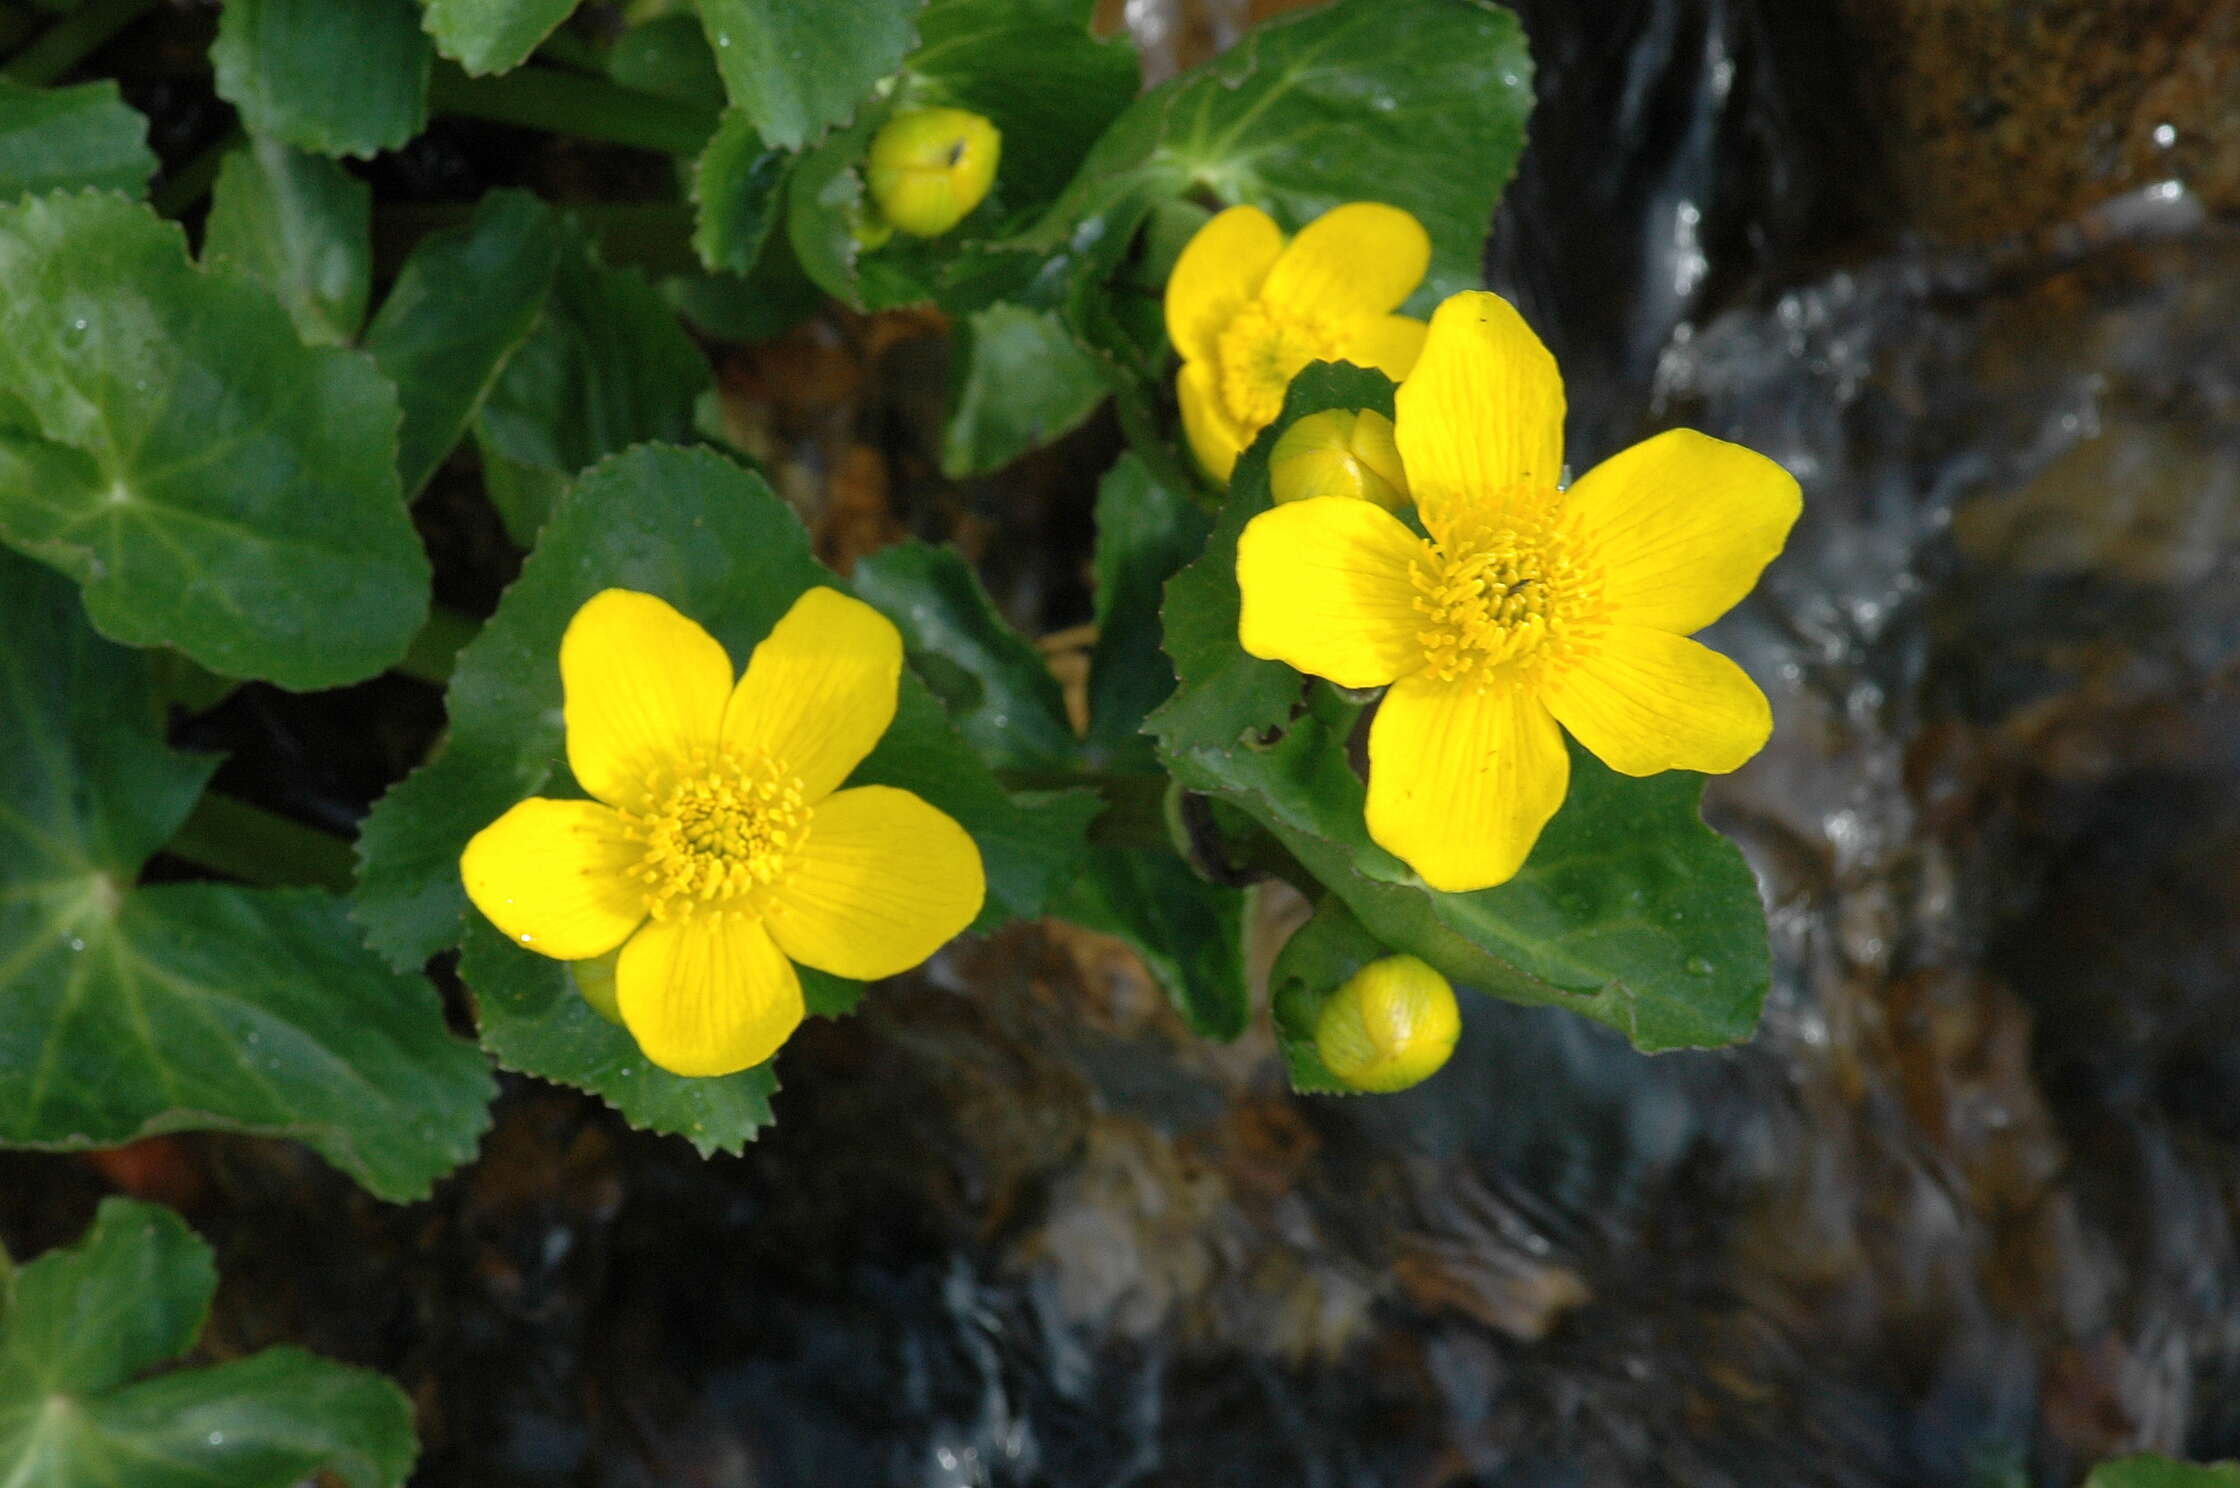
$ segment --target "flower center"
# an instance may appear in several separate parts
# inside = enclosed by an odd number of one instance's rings
[[[1510,516],[1476,519],[1466,516],[1438,524],[1443,529],[1411,566],[1415,609],[1425,618],[1418,637],[1424,649],[1426,672],[1441,681],[1472,679],[1483,688],[1502,664],[1532,659],[1542,662],[1563,651],[1564,624],[1583,607],[1590,586],[1557,537],[1537,524]]]
[[[1312,361],[1337,359],[1337,338],[1331,328],[1315,320],[1280,315],[1262,301],[1249,301],[1222,331],[1218,343],[1218,387],[1225,409],[1249,436],[1278,417],[1291,378]]]
[[[649,912],[657,921],[687,915],[700,908],[723,909],[745,898],[751,910],[760,891],[779,878],[806,834],[812,813],[798,778],[768,758],[719,752],[697,761],[664,787],[649,792],[647,809],[641,814],[624,813],[630,835],[645,844],[644,856],[632,873],[645,887]]]

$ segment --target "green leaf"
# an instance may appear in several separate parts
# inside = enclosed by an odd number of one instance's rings
[[[638,1128],[685,1136],[703,1157],[718,1151],[737,1152],[773,1119],[769,1102],[779,1086],[771,1063],[720,1078],[687,1078],[664,1071],[648,1061],[625,1030],[596,1013],[577,990],[568,965],[521,949],[477,914],[466,930],[459,975],[474,990],[484,1046],[506,1068],[566,1084],[599,1096]]]
[[[913,668],[946,707],[959,732],[991,763],[1002,768],[1063,769],[1075,756],[1076,740],[1066,721],[1062,691],[1038,651],[999,615],[969,563],[953,551],[910,542],[861,558],[852,580],[857,594],[886,613],[902,631]]]
[[[848,587],[815,561],[800,522],[760,478],[707,451],[648,446],[610,458],[563,494],[516,582],[478,638],[460,653],[449,696],[451,739],[443,754],[395,788],[377,805],[360,839],[362,872],[356,910],[375,947],[399,966],[414,966],[458,939],[467,907],[456,864],[468,839],[520,799],[542,792],[572,794],[564,766],[558,645],[568,621],[591,594],[615,585],[659,594],[711,631],[742,668],[753,647],[808,586]],[[1011,798],[955,734],[936,699],[906,673],[893,727],[850,779],[911,789],[959,821],[980,845],[989,881],[988,903],[976,929],[1035,914],[1078,860],[1087,819],[1099,804],[1089,795]],[[505,1057],[529,1059],[515,1043]],[[536,958],[508,944],[508,956]]]
[[[2102,1463],[2093,1469],[2086,1481],[2085,1488],[2240,1488],[2240,1463],[2226,1462],[2209,1465],[2198,1465],[2179,1462],[2153,1454],[2142,1454]]]
[[[202,250],[205,263],[225,259],[273,292],[288,310],[303,341],[313,345],[348,345],[357,340],[370,294],[371,189],[328,158],[299,151],[275,139],[260,136],[228,154],[214,186]]]
[[[0,860],[0,1082],[0,1143],[75,1150],[192,1128],[301,1139],[376,1194],[401,1201],[425,1194],[434,1179],[473,1155],[493,1089],[485,1061],[445,1031],[439,1000],[423,978],[396,975],[358,945],[338,900],[316,891],[261,891],[203,882],[133,887],[141,863],[184,819],[215,761],[177,756],[162,744],[152,699],[150,658],[100,641],[85,628],[66,583],[14,558],[0,558]]]
[[[699,0],[703,23],[732,103],[746,114],[770,147],[797,150],[849,118],[877,81],[896,70],[914,42],[913,20],[924,0],[860,0],[848,8],[845,24],[838,24],[826,0]]]
[[[176,227],[120,197],[87,193],[0,206],[0,393],[0,524],[0,538],[80,580],[92,622],[108,636],[135,645],[174,645],[214,671],[305,690],[362,680],[401,657],[427,614],[429,567],[400,499],[395,471],[396,394],[363,353],[302,346],[293,323],[268,293],[230,270],[197,270]]]
[[[1200,1037],[1226,1041],[1241,1035],[1250,1018],[1250,998],[1245,959],[1245,926],[1250,897],[1242,890],[1205,882],[1174,854],[1098,845],[1091,848],[1083,871],[1051,909],[1056,916],[1124,940],[1139,954],[1191,1028]]]
[[[1096,504],[1095,621],[1098,629],[1089,678],[1090,719],[1085,747],[1092,762],[1113,767],[1155,769],[1155,749],[1141,731],[1145,718],[1174,692],[1176,674],[1163,648],[1159,611],[1165,582],[1203,550],[1213,522],[1191,493],[1160,483],[1137,455],[1124,455],[1100,483]]]
[[[638,442],[691,440],[695,400],[711,386],[711,370],[699,349],[639,271],[605,267],[582,229],[567,223],[541,320],[525,342],[508,358],[476,421],[477,442],[483,453],[563,478]],[[543,517],[543,501],[508,526],[525,543]]]
[[[1002,302],[971,314],[955,344],[950,414],[942,454],[942,472],[953,479],[992,471],[1080,426],[1103,400],[1109,391],[1098,363],[1080,347],[1062,321],[1053,313]]]
[[[727,101],[724,86],[705,32],[696,16],[679,12],[653,16],[616,39],[606,59],[609,76],[617,83],[640,92],[707,109],[711,114],[722,109]]]
[[[1135,98],[1141,86],[1140,60],[1125,35],[1102,40],[1090,35],[1091,0],[930,0],[919,22],[920,45],[905,64],[921,101],[964,108],[987,117],[1001,132],[1004,144],[996,190],[1007,214],[1049,203],[1064,189],[1101,134]]]
[[[116,82],[104,80],[66,88],[41,89],[0,78],[0,201],[63,187],[99,187],[141,196],[159,161],[146,145],[147,119],[124,102]]]
[[[456,444],[490,394],[509,358],[536,329],[562,251],[564,227],[553,211],[528,192],[501,190],[483,196],[468,224],[431,235],[414,248],[366,335],[365,347],[397,386],[404,410],[396,464],[407,499],[416,494]]]
[[[317,153],[365,157],[401,147],[424,128],[433,51],[413,0],[225,0],[212,53],[218,94],[235,106],[250,129]]]
[[[479,76],[519,67],[574,9],[578,0],[421,0],[424,10],[423,25],[442,54],[459,62],[470,74]]]
[[[1698,813],[1701,777],[1679,771],[1639,780],[1616,775],[1574,745],[1571,794],[1514,880],[1470,895],[1434,892],[1368,838],[1363,820],[1365,790],[1348,757],[1362,709],[1322,683],[1305,688],[1289,667],[1245,656],[1237,644],[1236,538],[1246,521],[1270,505],[1266,453],[1284,428],[1301,416],[1330,407],[1391,409],[1391,383],[1373,371],[1317,363],[1295,378],[1283,414],[1242,459],[1206,554],[1170,582],[1162,620],[1181,685],[1148,724],[1178,781],[1233,803],[1260,822],[1386,946],[1419,956],[1451,977],[1515,1001],[1562,1005],[1617,1028],[1643,1050],[1724,1045],[1745,1038],[1754,1029],[1769,977],[1764,921],[1753,878],[1735,848],[1704,826]]]
[[[1365,965],[1391,953],[1359,921],[1337,896],[1322,898],[1311,919],[1287,940],[1270,970],[1269,985],[1273,1022],[1293,1090],[1303,1093],[1352,1095],[1362,1093],[1334,1077],[1322,1060],[1316,1039],[1321,1013],[1331,995]]]
[[[1421,309],[1450,293],[1480,286],[1482,252],[1495,204],[1521,152],[1531,99],[1531,63],[1514,15],[1482,0],[1343,0],[1254,28],[1233,48],[1142,96],[1100,137],[1063,195],[1015,247],[1077,262],[1074,280],[1101,279],[1117,264],[1146,215],[1160,202],[1202,191],[1225,203],[1259,205],[1290,231],[1345,201],[1371,200],[1403,207],[1423,222],[1435,245],[1427,286],[1414,303]]]
[[[398,1488],[417,1456],[410,1403],[392,1381],[285,1346],[210,1368],[169,1372],[135,1385],[129,1376],[177,1357],[193,1344],[217,1284],[209,1248],[168,1210],[110,1197],[77,1247],[50,1252],[20,1269],[13,1308],[0,1316],[0,1482],[51,1488],[209,1488],[286,1488],[324,1469],[350,1488]]]
[[[702,263],[710,269],[744,275],[752,271],[781,212],[784,185],[795,156],[766,148],[744,110],[727,109],[716,132],[694,166],[690,193],[698,215],[692,243]]]

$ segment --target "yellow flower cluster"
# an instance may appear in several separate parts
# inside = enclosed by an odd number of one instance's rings
[[[460,860],[467,893],[480,912],[527,950],[584,963],[620,950],[612,971],[612,1008],[653,1064],[682,1075],[728,1075],[767,1060],[801,1022],[805,1007],[795,961],[845,978],[879,979],[920,963],[977,917],[984,895],[983,865],[973,840],[953,819],[906,790],[841,784],[886,732],[894,716],[904,648],[895,626],[869,606],[824,587],[806,591],[755,650],[742,677],[716,639],[656,596],[615,588],[595,595],[573,617],[559,648],[568,764],[591,800],[529,799],[472,838]],[[604,997],[603,974],[587,980]]]
[[[1427,258],[1392,208],[1357,204],[1327,213],[1283,250],[1271,224],[1238,208],[1214,218],[1185,252],[1167,296],[1169,331],[1184,359],[1177,388],[1186,425],[1207,469],[1222,478],[1250,433],[1280,413],[1284,383],[1311,357],[1368,361],[1401,380],[1392,430],[1395,469],[1371,454],[1378,432],[1332,422],[1288,448],[1313,419],[1287,431],[1271,469],[1279,501],[1243,529],[1237,553],[1242,648],[1353,689],[1386,688],[1368,737],[1367,831],[1436,890],[1467,891],[1500,884],[1515,874],[1567,792],[1570,766],[1563,730],[1621,774],[1733,770],[1761,748],[1772,726],[1766,697],[1732,661],[1686,638],[1737,604],[1781,549],[1802,505],[1796,480],[1763,455],[1689,430],[1672,430],[1619,453],[1562,488],[1564,391],[1554,359],[1509,303],[1483,291],[1451,296],[1401,357],[1397,330],[1379,345],[1324,334],[1304,356],[1305,333],[1266,328],[1363,324],[1368,305],[1389,312],[1420,278]],[[1340,235],[1323,223],[1349,222],[1342,236],[1355,248],[1345,274],[1282,275],[1291,257]]]

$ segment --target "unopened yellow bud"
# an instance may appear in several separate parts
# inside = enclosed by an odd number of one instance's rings
[[[899,113],[881,128],[869,147],[868,180],[871,197],[886,221],[904,233],[931,238],[949,231],[985,199],[994,180],[1000,154],[1001,134],[987,118],[958,108],[936,108]]]
[[[1407,1089],[1435,1073],[1449,1058],[1460,1034],[1460,1012],[1453,989],[1442,974],[1416,957],[1400,955],[1383,958],[1364,966],[1326,1001],[1316,1028],[1316,1048],[1327,1070],[1342,1082],[1358,1090],[1386,1093]]]
[[[619,1026],[624,1023],[619,1008],[616,980],[620,948],[598,957],[568,962],[568,968],[575,985],[587,1004],[606,1020]]]
[[[1396,513],[1409,503],[1408,484],[1397,448],[1393,421],[1375,410],[1332,409],[1302,418],[1285,431],[1271,452],[1269,470],[1274,501],[1283,503],[1325,496],[1364,498]]]

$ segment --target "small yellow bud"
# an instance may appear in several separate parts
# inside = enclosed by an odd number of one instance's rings
[[[567,963],[575,985],[587,1004],[604,1019],[619,1026],[624,1024],[619,1008],[616,980],[620,948],[601,956]]]
[[[1407,1089],[1434,1074],[1449,1058],[1461,1031],[1459,1009],[1452,987],[1442,974],[1416,957],[1401,955],[1382,958],[1363,967],[1327,1000],[1316,1026],[1316,1048],[1327,1070],[1342,1082],[1358,1090],[1386,1093]]]
[[[1332,409],[1300,419],[1284,432],[1271,452],[1269,470],[1274,502],[1283,503],[1330,495],[1365,499],[1397,513],[1409,503],[1408,483],[1396,446],[1393,421],[1375,410]]]
[[[948,232],[986,198],[997,171],[1001,142],[1000,131],[985,117],[952,107],[901,112],[883,126],[873,140],[868,155],[868,182],[872,199],[885,219],[901,231],[918,237],[933,237]]]

